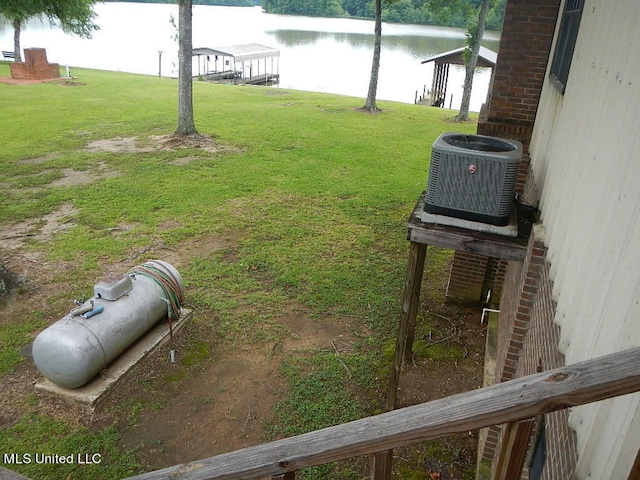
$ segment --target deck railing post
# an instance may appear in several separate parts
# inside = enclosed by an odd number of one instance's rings
[[[391,480],[392,464],[393,454],[393,450],[388,450],[383,452],[380,452],[374,455],[374,461],[371,478],[373,480]]]
[[[296,471],[291,471],[293,472],[287,472],[283,474],[276,475],[271,477],[272,480],[295,480],[296,476]]]
[[[507,480],[521,477],[528,450],[531,436],[536,419],[529,419],[524,421],[507,423],[504,427],[504,432],[502,438],[502,445],[499,454],[494,478],[497,480]]]

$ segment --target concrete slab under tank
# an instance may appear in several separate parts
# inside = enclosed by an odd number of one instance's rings
[[[142,337],[133,344],[107,367],[104,371],[82,387],[71,389],[61,387],[44,378],[35,384],[36,389],[56,396],[64,400],[82,407],[92,412],[99,410],[103,403],[119,384],[131,374],[150,356],[160,347],[170,341],[170,330],[168,321],[164,320],[159,322]],[[172,324],[174,337],[190,318],[192,314],[191,310],[182,309],[180,319]],[[179,363],[179,351],[176,359]]]

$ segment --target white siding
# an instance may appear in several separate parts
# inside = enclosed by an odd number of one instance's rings
[[[640,167],[640,36],[637,29],[640,24],[640,3],[636,0],[586,0],[565,95],[560,94],[548,81],[544,85],[531,146],[532,167],[536,181],[546,238],[557,307],[556,321],[561,327],[560,351],[566,355],[567,364],[640,344]],[[640,445],[640,394],[575,409],[569,421],[578,434],[578,478],[607,479],[625,479]]]

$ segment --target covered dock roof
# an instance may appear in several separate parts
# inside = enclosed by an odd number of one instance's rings
[[[423,64],[434,61],[437,64],[449,64],[464,65],[463,54],[466,47],[461,47],[456,49],[433,56],[421,62]],[[478,58],[477,67],[494,67],[497,60],[497,53],[481,45],[480,48]]]
[[[456,49],[433,56],[421,62],[421,64],[432,62],[434,63],[434,70],[432,84],[429,95],[426,99],[430,105],[443,107],[447,95],[449,68],[451,64],[458,65],[464,65],[463,53],[467,47],[461,47]],[[494,68],[497,60],[497,53],[485,47],[480,46],[476,67],[483,67]]]
[[[191,51],[193,56],[208,55],[213,55],[233,57],[236,63],[269,58],[279,57],[279,50],[259,44],[253,43],[248,44],[211,48],[207,47],[195,48]]]

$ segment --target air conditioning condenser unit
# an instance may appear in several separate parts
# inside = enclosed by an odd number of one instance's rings
[[[519,163],[522,155],[522,145],[519,141],[494,137],[448,132],[439,136],[433,144],[426,193],[424,210],[429,213],[442,215],[501,226],[508,225],[514,197]]]

